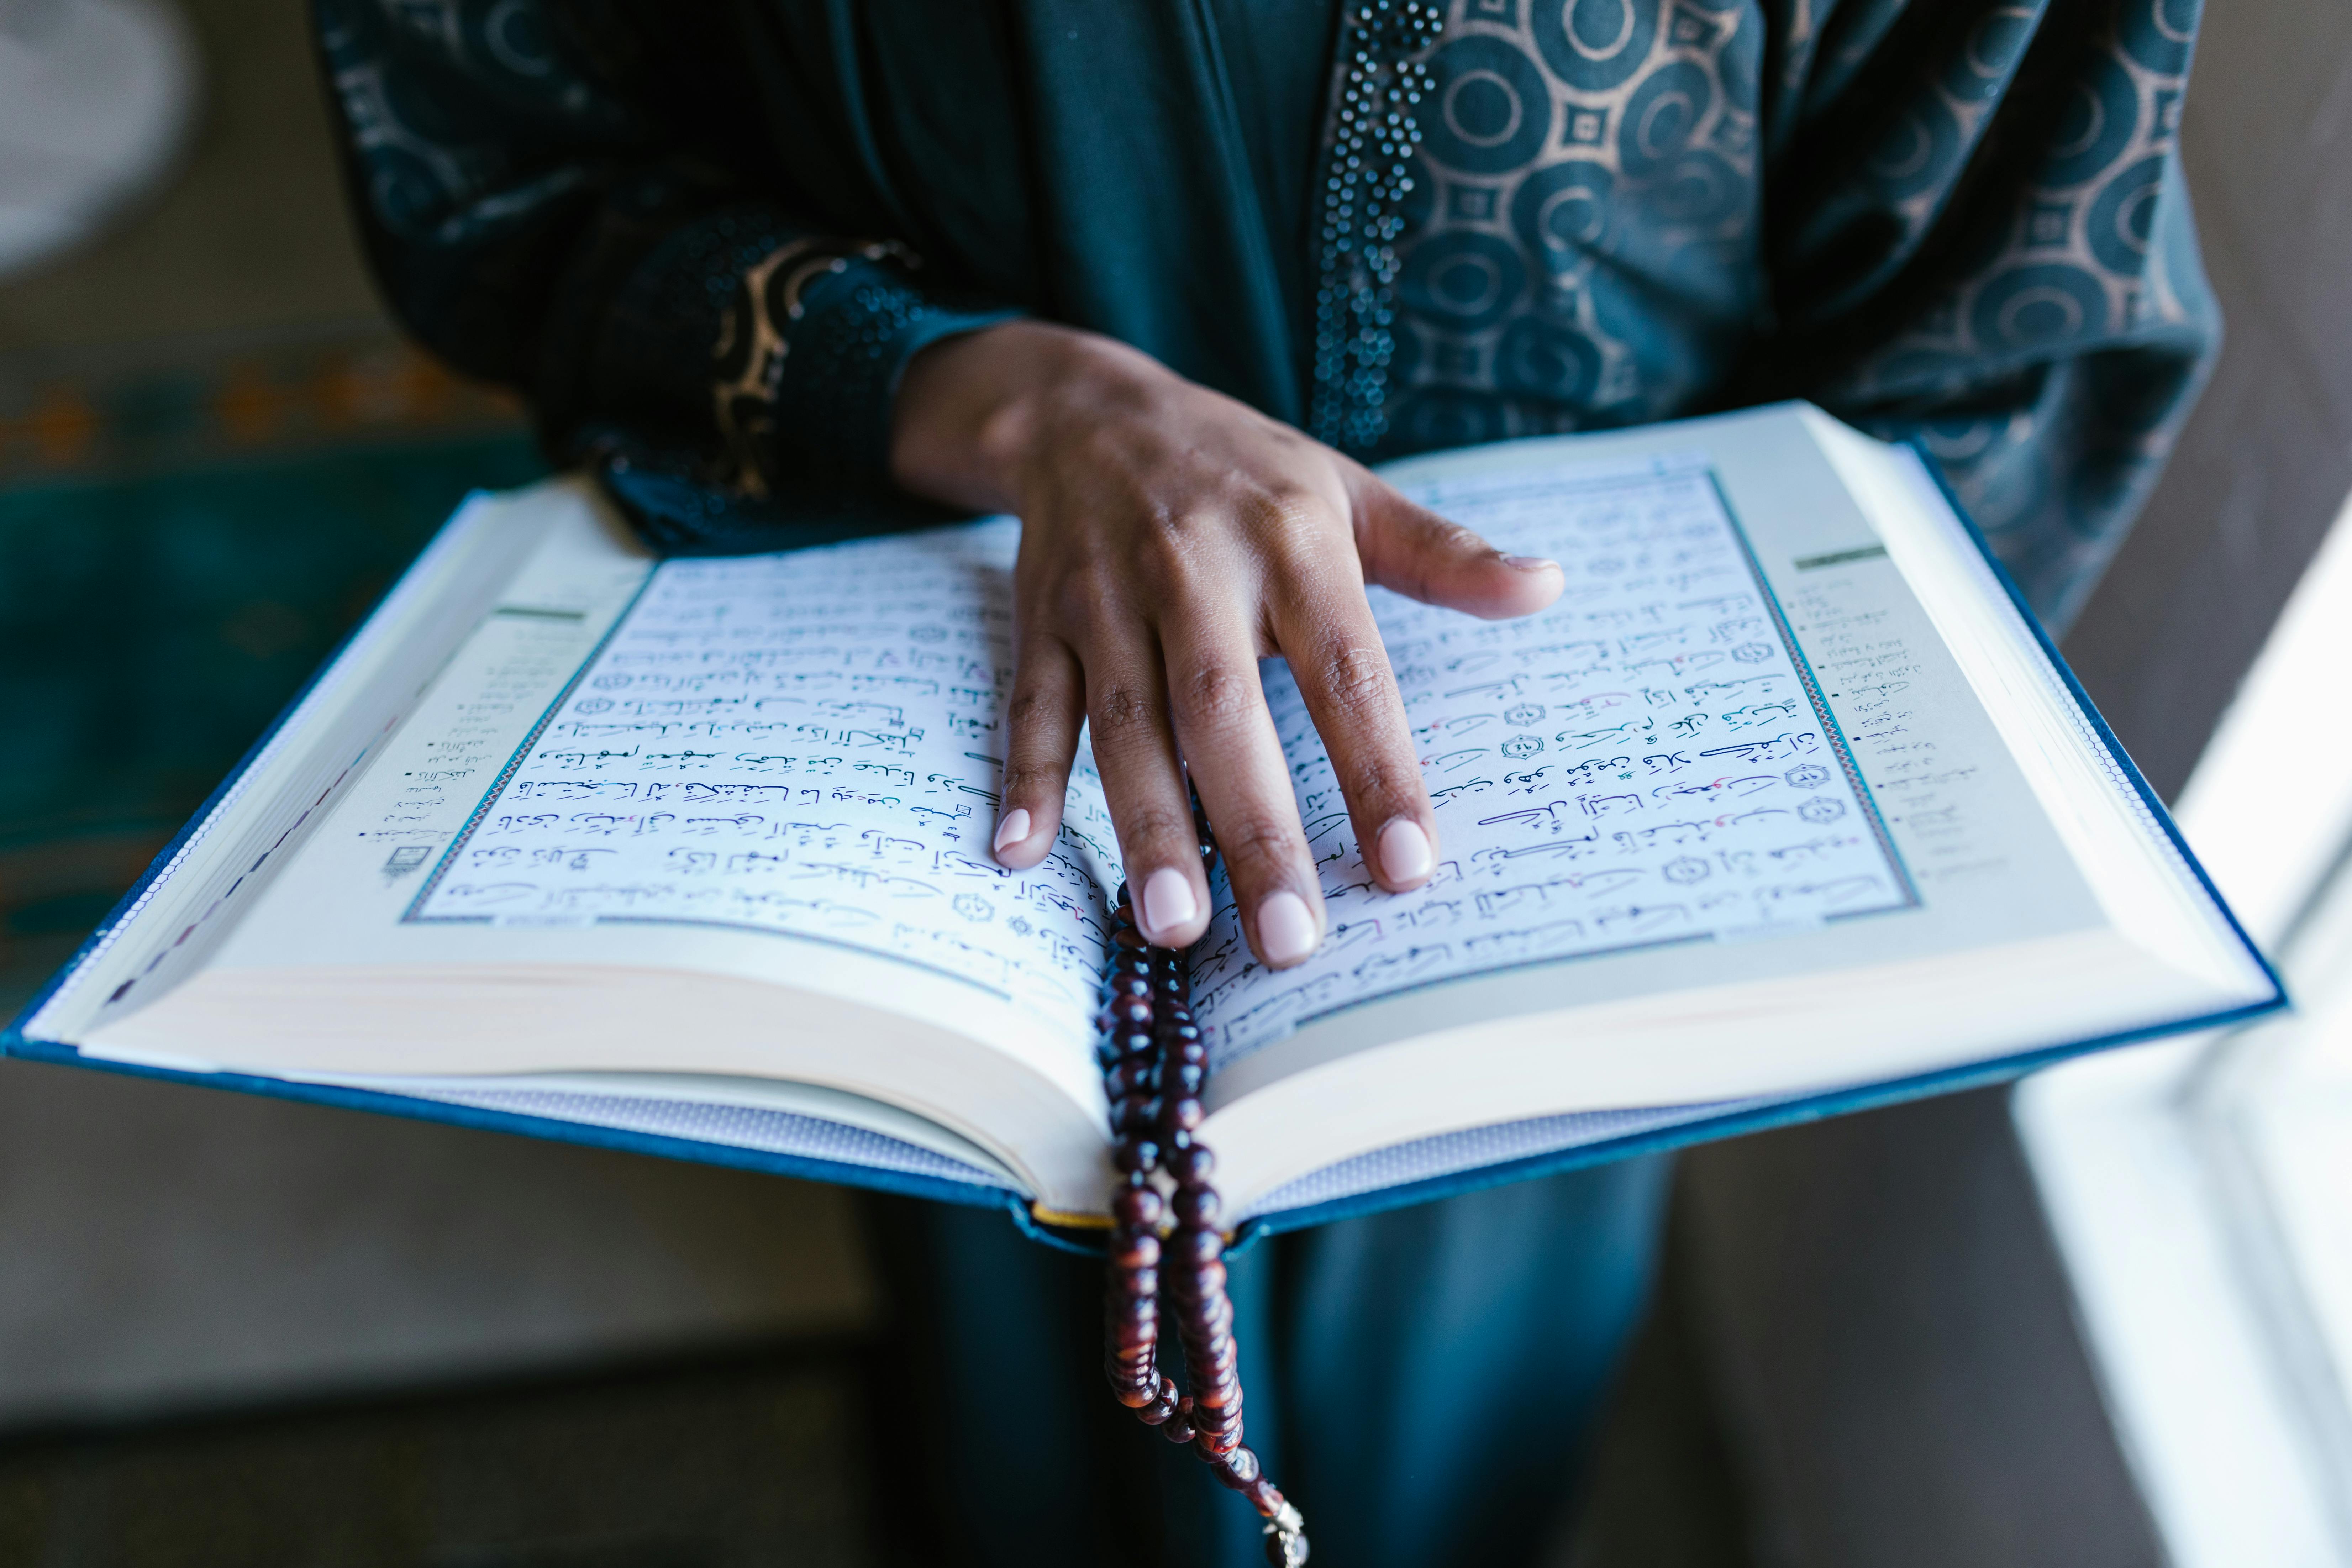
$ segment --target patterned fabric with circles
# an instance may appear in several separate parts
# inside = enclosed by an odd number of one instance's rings
[[[1435,91],[1421,110],[1423,174],[1407,212],[1386,452],[1646,421],[1769,395],[1808,395],[1878,435],[1923,440],[2046,619],[2068,620],[2158,472],[2218,336],[2173,146],[2198,16],[2198,0],[1461,0],[1430,59]]]

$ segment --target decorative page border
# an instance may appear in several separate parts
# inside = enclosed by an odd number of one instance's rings
[[[1649,459],[1640,468],[1569,480],[1563,489],[1586,490],[1617,488],[1687,476],[1700,478],[1710,489],[1790,660],[1832,752],[1853,788],[1874,838],[1896,880],[1902,896],[1899,902],[1822,916],[1823,923],[1906,913],[1925,907],[1914,877],[1885,825],[1877,802],[1862,777],[1842,728],[1835,720],[1736,509],[1731,504],[1712,463],[1696,452],[1679,464],[1672,457]],[[1503,974],[1575,965],[1647,950],[1716,943],[1723,939],[1716,933],[1701,932],[1640,941],[1574,953],[1505,963],[1420,983],[1410,989],[1438,990]],[[1219,1058],[1221,1068],[1311,1025],[1394,999],[1398,992],[1355,998],[1296,1016],[1282,1034]]]

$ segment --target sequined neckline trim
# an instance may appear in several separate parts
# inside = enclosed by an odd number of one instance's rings
[[[1396,242],[1404,229],[1402,204],[1413,186],[1408,165],[1422,137],[1417,110],[1433,86],[1425,57],[1444,26],[1437,5],[1419,0],[1370,0],[1346,12],[1335,73],[1332,133],[1325,150],[1318,244],[1313,387],[1308,429],[1318,439],[1346,451],[1370,452],[1387,434],[1390,370],[1394,356]]]

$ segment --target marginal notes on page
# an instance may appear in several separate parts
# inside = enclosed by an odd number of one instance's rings
[[[488,793],[404,918],[415,921],[487,921],[510,924],[690,923],[781,932],[888,955],[973,983],[1066,1023],[1090,1013],[1107,942],[1102,890],[1117,861],[1098,789],[1080,781],[1060,843],[1036,870],[1016,876],[997,866],[989,851],[1001,768],[1003,707],[1012,673],[1009,579],[1018,525],[1003,521],[780,555],[667,563]]]
[[[1426,485],[1414,498],[1515,552],[1559,559],[1568,585],[1551,610],[1522,620],[1489,624],[1374,590],[1374,608],[1404,700],[1442,832],[1441,869],[1423,890],[1394,898],[1377,890],[1365,869],[1331,766],[1286,669],[1269,662],[1265,680],[1329,910],[1332,934],[1317,958],[1276,975],[1251,960],[1226,887],[1195,965],[1196,989],[1220,1065],[1333,1009],[1427,982],[1653,944],[1765,935],[1915,903],[1914,890],[1701,458],[1576,476],[1495,475]]]
[[[1911,877],[1929,897],[1960,880],[1984,881],[2011,872],[2012,836],[1990,830],[1999,808],[1988,813],[1982,756],[1943,726],[1925,720],[1927,664],[1882,595],[1854,573],[1824,573],[1805,578],[1790,594],[1787,608],[1821,681],[1837,692],[1847,737],[1886,819],[1903,837]]]

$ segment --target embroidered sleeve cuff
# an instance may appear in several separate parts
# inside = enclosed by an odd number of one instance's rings
[[[674,227],[641,251],[601,310],[587,387],[549,389],[580,401],[596,416],[713,440],[713,347],[719,342],[746,276],[799,232],[782,214],[762,204],[740,204],[704,214]]]
[[[550,433],[560,457],[594,468],[642,532],[666,552],[719,552],[776,548],[940,519],[939,511],[898,493],[887,479],[891,407],[907,363],[930,342],[1014,318],[1019,312],[933,300],[913,283],[919,261],[898,244],[814,237],[761,203],[707,212],[643,247],[603,310],[588,367],[566,400],[583,406]]]
[[[736,463],[736,485],[749,495],[772,494],[812,484],[823,489],[887,483],[891,406],[906,364],[919,349],[944,337],[1011,319],[1014,311],[950,306],[926,297],[908,277],[919,263],[901,245],[804,238],[782,244],[745,272],[720,334],[714,390],[719,430]]]
[[[799,315],[782,324],[786,346],[773,398],[779,447],[788,466],[834,467],[846,476],[881,478],[887,473],[892,406],[906,367],[919,351],[941,339],[1012,320],[1017,311],[947,306],[919,292],[906,275],[907,262],[896,247],[874,247],[850,257],[835,257],[801,294]]]
[[[587,387],[560,389],[600,421],[631,426],[659,444],[710,444],[715,481],[752,500],[887,485],[891,405],[905,366],[919,350],[945,337],[1013,319],[1015,311],[936,300],[915,285],[919,261],[900,244],[813,236],[765,204],[743,204],[706,214],[675,228],[644,251],[601,313]]]

